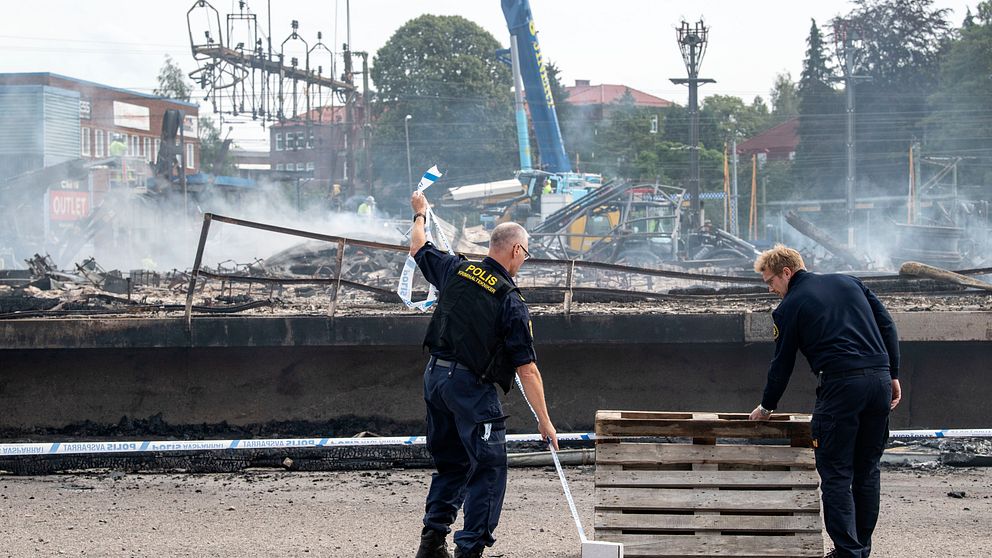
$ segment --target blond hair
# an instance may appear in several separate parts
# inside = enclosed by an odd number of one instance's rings
[[[787,267],[794,271],[805,269],[805,265],[801,254],[797,251],[782,244],[777,244],[771,249],[763,252],[759,255],[754,264],[754,270],[759,273],[769,270],[776,274],[781,273],[783,269]]]

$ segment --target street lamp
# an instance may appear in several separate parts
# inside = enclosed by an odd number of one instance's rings
[[[412,115],[407,114],[405,117],[404,122],[406,145],[407,166],[408,170],[408,184],[412,186],[412,178],[411,161],[410,154],[409,135],[409,131],[408,122],[412,119]]]

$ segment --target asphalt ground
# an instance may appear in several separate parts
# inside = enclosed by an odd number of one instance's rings
[[[127,557],[166,556],[226,557],[263,556],[413,557],[418,542],[423,502],[430,478],[429,469],[337,472],[296,472],[252,470],[234,474],[127,474],[111,471],[38,476],[0,476],[0,557],[99,556]],[[882,514],[875,537],[874,558],[937,557],[992,557],[992,468],[917,467],[884,467],[882,482]],[[510,479],[496,544],[485,553],[488,558],[579,557],[579,541],[553,468],[510,469]],[[594,503],[593,466],[568,467],[566,472],[586,529],[592,531]]]

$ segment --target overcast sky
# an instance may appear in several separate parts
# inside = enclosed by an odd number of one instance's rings
[[[710,41],[700,76],[718,81],[701,89],[701,98],[711,94],[737,95],[749,101],[757,94],[766,98],[777,73],[788,72],[798,80],[811,18],[822,24],[850,10],[850,2],[835,0],[699,0],[678,2],[667,0],[530,0],[544,55],[560,68],[564,83],[569,86],[577,79],[588,79],[594,84],[622,84],[680,103],[686,103],[686,88],[670,84],[669,79],[686,75],[675,37],[675,28],[683,19],[693,22],[702,17],[710,27]],[[150,93],[166,54],[172,56],[188,73],[197,67],[190,53],[186,18],[194,0],[31,0],[6,11],[0,21],[0,72],[50,72]],[[499,0],[350,0],[351,48],[375,53],[402,24],[422,14],[460,15],[479,24],[508,46],[508,35]],[[324,42],[337,51],[347,39],[346,0],[275,0],[271,1],[273,44],[281,43],[291,33],[290,20],[299,20],[301,35],[313,45],[317,31],[324,31]],[[256,122],[237,125],[233,134],[246,149],[264,149],[263,134]],[[935,5],[952,9],[951,23],[959,25],[967,6],[974,8],[978,0],[936,0]],[[238,12],[237,0],[212,0],[221,15]],[[247,4],[266,26],[267,1],[249,0]],[[196,29],[203,27],[203,19],[197,18]],[[204,104],[200,113],[207,114],[210,107]],[[202,16],[204,11],[197,8],[193,15]]]

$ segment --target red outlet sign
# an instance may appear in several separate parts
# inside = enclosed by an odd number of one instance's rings
[[[49,192],[49,216],[51,221],[75,221],[89,216],[89,194],[85,192],[57,190],[53,190]]]

